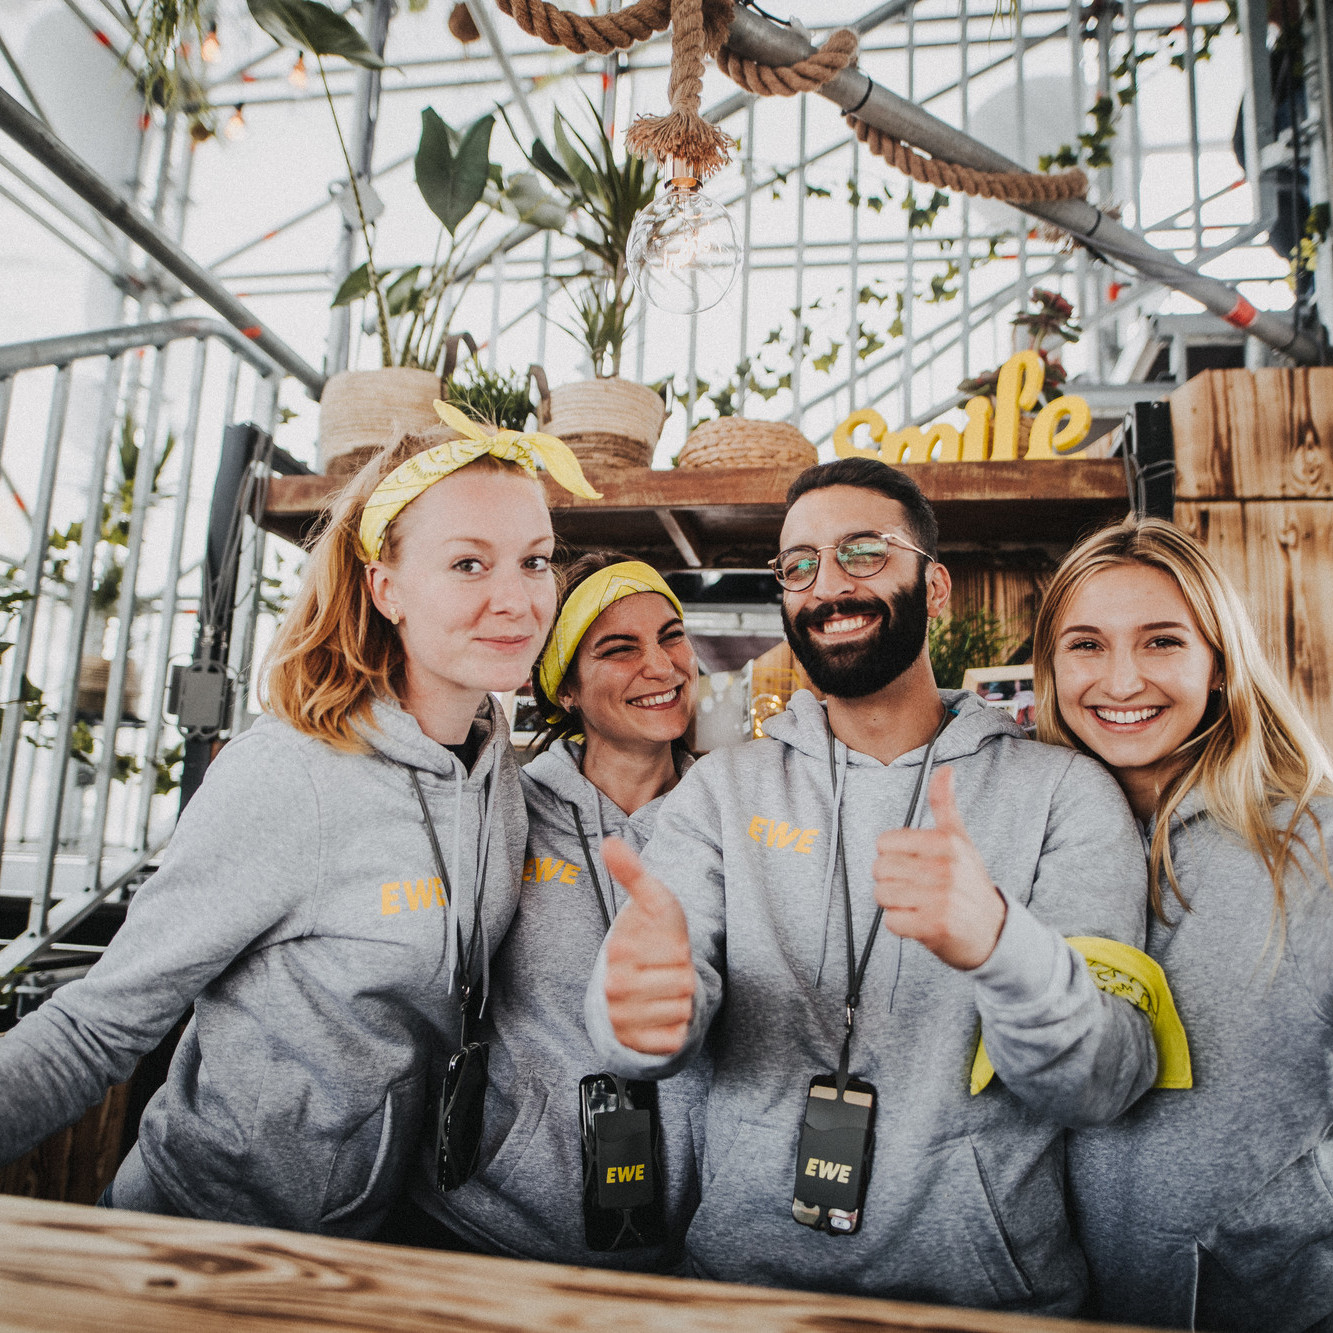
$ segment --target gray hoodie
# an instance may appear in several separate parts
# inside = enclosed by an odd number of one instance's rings
[[[1269,874],[1252,849],[1210,819],[1196,790],[1184,799],[1171,832],[1171,849],[1189,912],[1163,886],[1169,926],[1151,918],[1147,949],[1163,966],[1189,1040],[1194,1087],[1187,1090],[1153,1090],[1113,1126],[1070,1135],[1069,1157],[1076,1215],[1091,1269],[1095,1307],[1107,1319],[1166,1326],[1299,1333],[1333,1312],[1333,995],[1333,888],[1308,857],[1286,877],[1287,917],[1283,941]],[[1333,800],[1315,803],[1325,838],[1333,831]],[[1319,834],[1308,820],[1301,833],[1319,858]],[[1292,811],[1276,810],[1274,823],[1283,828]]]
[[[857,1017],[850,1070],[878,1088],[875,1159],[859,1233],[841,1238],[803,1228],[791,1218],[797,1144],[809,1079],[835,1069],[844,1031],[847,947],[832,859],[839,820],[845,840],[856,946],[863,947],[875,909],[870,871],[877,834],[904,821],[926,749],[910,751],[887,766],[836,743],[837,777],[830,776],[826,713],[803,690],[765,728],[770,737],[705,757],[667,799],[645,861],[680,897],[688,919],[699,985],[687,1054],[715,1020],[713,1081],[707,1109],[701,1204],[687,1236],[687,1257],[698,1274],[720,1278],[977,1306],[1070,1314],[1084,1302],[1087,1273],[1066,1216],[1062,1126],[1113,1119],[1154,1080],[1157,1061],[1147,1022],[1130,1004],[1096,990],[1084,961],[1059,937],[1093,934],[1142,946],[1146,873],[1132,818],[1117,785],[1094,760],[1028,741],[1005,714],[960,691],[940,695],[959,715],[939,738],[934,763],[954,767],[957,802],[972,837],[1009,906],[993,957],[972,973],[956,973],[918,944],[883,930],[869,964]],[[622,1074],[668,1070],[673,1062],[632,1052],[615,1042],[606,1014],[603,953],[589,989],[586,1017],[595,1047]],[[979,1028],[1000,1078],[978,1095],[968,1093]]]
[[[580,773],[582,747],[561,740],[520,770],[529,816],[528,844],[517,913],[493,964],[489,1031],[491,1059],[481,1171],[461,1189],[442,1195],[418,1185],[416,1201],[460,1235],[489,1252],[575,1264],[638,1269],[666,1268],[678,1261],[681,1242],[698,1197],[695,1134],[701,1137],[707,1073],[704,1056],[660,1086],[659,1095],[668,1224],[675,1243],[662,1248],[593,1253],[584,1244],[578,1090],[581,1077],[604,1069],[584,1032],[583,995],[606,930],[570,805],[578,809],[603,894],[622,907],[625,897],[613,884],[600,856],[601,837],[615,835],[639,850],[648,840],[664,798],[658,798],[628,816]]]
[[[410,715],[389,704],[375,704],[372,754],[344,754],[268,717],[225,747],[180,821],[159,870],[136,895],[121,930],[88,976],[63,988],[0,1040],[0,1162],[14,1158],[94,1104],[194,1004],[165,1086],[152,1098],[139,1128],[142,1163],[158,1192],[187,1216],[362,1237],[374,1234],[397,1190],[459,1029],[458,1002],[445,962],[446,920],[423,816],[404,764],[416,769],[439,833],[465,939],[473,920],[473,892],[489,806],[489,842],[482,916],[485,940],[499,942],[515,907],[527,819],[503,714],[489,698],[473,727],[485,740],[469,775],[450,751],[426,737]]]

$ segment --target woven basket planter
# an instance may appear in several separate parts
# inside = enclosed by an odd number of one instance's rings
[[[678,456],[677,465],[680,469],[768,467],[779,468],[805,467],[818,462],[817,448],[790,423],[760,421],[732,416],[703,422],[693,430]]]
[[[649,467],[666,415],[664,400],[651,388],[616,377],[588,380],[552,389],[550,421],[542,428],[567,444],[586,468]]]
[[[319,469],[327,474],[349,476],[380,448],[395,441],[401,433],[439,427],[441,422],[432,405],[441,393],[439,377],[426,370],[396,367],[371,370],[342,372],[328,378],[321,397],[318,451]]]

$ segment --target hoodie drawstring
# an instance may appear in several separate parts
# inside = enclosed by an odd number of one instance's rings
[[[833,883],[836,871],[840,842],[841,807],[847,769],[847,746],[839,746],[837,760],[833,801],[833,827],[829,841],[829,852],[825,871],[823,895],[823,924],[814,986],[819,989],[825,957],[831,914]]]

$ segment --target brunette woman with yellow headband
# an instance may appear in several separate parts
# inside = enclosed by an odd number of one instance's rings
[[[624,1083],[603,1072],[584,1031],[583,998],[605,932],[625,898],[601,860],[601,838],[614,834],[640,849],[651,835],[661,801],[691,761],[680,744],[694,714],[698,669],[675,594],[651,566],[606,552],[585,556],[568,569],[562,607],[534,680],[534,694],[550,725],[542,750],[521,772],[530,830],[515,920],[492,965],[491,1080],[481,1169],[465,1187],[443,1196],[418,1186],[418,1202],[474,1247],[492,1253],[587,1265],[666,1270],[673,1266],[697,1196],[695,1149],[689,1113],[705,1099],[705,1071],[697,1066],[660,1085]],[[606,1112],[632,1110],[648,1125],[639,1155],[627,1148],[600,1157],[593,1120],[605,1139]]]
[[[183,815],[158,872],[136,895],[120,933],[88,976],[66,987],[0,1040],[0,1162],[18,1155],[97,1101],[194,1005],[167,1080],[145,1111],[137,1143],[103,1199],[109,1206],[361,1237],[375,1235],[400,1188],[424,1129],[432,1142],[446,1062],[466,1044],[462,1001],[485,993],[488,957],[513,915],[527,820],[503,716],[489,692],[521,685],[544,641],[556,604],[550,519],[535,468],[539,455],[557,478],[591,495],[570,453],[550,437],[487,433],[440,403],[451,434],[405,438],[370,461],[337,498],[267,664],[267,715],[225,747]]]

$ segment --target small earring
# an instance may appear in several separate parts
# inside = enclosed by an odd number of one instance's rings
[[[393,608],[390,613],[390,621],[396,627],[400,621],[400,614],[397,608]]]

